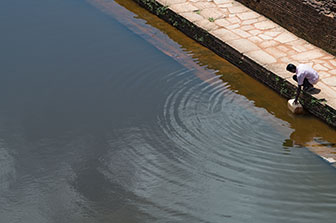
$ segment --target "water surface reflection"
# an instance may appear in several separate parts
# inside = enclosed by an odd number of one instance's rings
[[[230,222],[333,222],[335,215],[335,170],[304,148],[283,143],[290,139],[296,142],[301,135],[310,136],[303,139],[304,146],[312,142],[311,137],[320,144],[333,142],[335,132],[309,115],[299,118],[288,115],[284,100],[222,59],[182,35],[129,1],[92,1],[111,15],[106,15],[85,1],[77,0],[39,0],[35,1],[5,0],[0,3],[0,23],[6,35],[1,36],[0,111],[0,208],[0,220],[6,222]]]
[[[90,0],[90,2],[103,11],[112,15],[120,22],[128,26],[132,31],[137,33],[160,50],[182,64],[189,69],[193,69],[195,74],[200,78],[205,81],[211,80],[213,74],[220,75],[222,80],[229,85],[229,88],[239,94],[243,95],[254,103],[258,107],[264,108],[270,113],[276,116],[276,117],[289,123],[293,132],[290,138],[293,142],[303,146],[308,145],[321,138],[325,141],[332,143],[335,141],[335,130],[309,114],[302,116],[295,116],[290,113],[287,108],[286,100],[280,97],[275,92],[271,91],[259,82],[241,72],[241,71],[213,53],[185,36],[170,25],[164,22],[129,0],[123,1],[112,1]],[[122,8],[129,10],[129,11],[121,10]],[[135,14],[128,13],[130,11]]]

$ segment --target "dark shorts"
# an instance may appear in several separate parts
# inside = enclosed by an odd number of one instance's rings
[[[309,79],[305,78],[303,84],[303,88],[306,89],[311,88],[314,86],[307,80]],[[293,75],[293,79],[297,82],[298,82],[297,77],[297,75]]]

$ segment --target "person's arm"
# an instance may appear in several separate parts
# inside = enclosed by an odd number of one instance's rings
[[[301,91],[302,85],[298,85],[296,96],[294,102],[296,105]]]

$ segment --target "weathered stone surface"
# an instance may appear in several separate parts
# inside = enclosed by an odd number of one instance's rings
[[[276,36],[275,40],[280,42],[282,43],[285,43],[297,40],[297,37],[294,35],[288,32],[283,32],[285,33],[281,33],[277,38]]]
[[[201,10],[200,14],[206,19],[212,18],[215,19],[215,20],[220,18],[223,17],[224,13],[220,10],[217,8],[209,8]]]
[[[204,9],[216,8],[217,6],[215,3],[211,2],[197,2],[193,4],[195,6],[199,9],[201,10]]]
[[[221,29],[215,30],[211,32],[214,36],[219,37],[219,38],[224,40],[227,41],[233,40],[240,39],[240,37],[232,32],[226,29],[222,28]]]
[[[327,15],[327,16],[335,18],[336,16],[336,1],[334,0],[305,0],[304,2],[308,5],[312,6],[313,8],[321,14]]]
[[[277,58],[285,57],[287,54],[281,51],[275,47],[269,47],[271,48],[266,48],[265,51],[274,57]]]
[[[251,30],[248,32],[255,36],[259,35],[258,34],[262,33],[262,31],[257,29],[252,29],[254,30]]]
[[[267,31],[265,32],[264,33],[264,34],[271,37],[275,37],[280,34],[282,33],[279,31],[278,32],[272,31]]]
[[[264,41],[264,40],[256,36],[252,36],[248,38],[248,39],[254,43],[258,43],[256,44],[261,43]]]
[[[214,22],[219,26],[224,27],[230,25],[231,23],[225,19],[218,19]]]
[[[275,73],[281,77],[285,79],[290,78],[292,78],[293,74],[287,71],[286,70],[287,63],[286,63],[276,62],[278,63],[274,63],[268,64],[267,63],[266,68],[274,73]]]
[[[229,7],[232,7],[233,5],[233,3],[226,3],[224,4],[217,5],[221,8],[226,9]]]
[[[166,5],[170,6],[176,4],[185,3],[188,1],[186,0],[160,0],[159,2],[164,5]]]
[[[336,55],[336,0],[260,0],[237,0],[252,9],[264,15],[299,36],[311,42],[335,55]]]
[[[253,43],[253,42],[246,39],[236,39],[238,40],[233,40],[228,42],[230,46],[231,46],[238,50],[238,51],[243,53],[251,51],[260,49],[257,45]]]
[[[231,18],[227,18],[227,22],[228,21],[232,24],[240,23],[241,21],[236,17],[229,17]]]
[[[256,19],[248,19],[250,20],[245,20],[241,23],[244,25],[254,24],[255,23],[259,21]]]
[[[248,9],[244,6],[237,6],[233,7],[229,7],[228,9],[230,13],[239,13],[248,11]]]
[[[324,80],[320,80],[314,87],[315,87],[322,90],[321,91],[318,95],[313,95],[316,97],[322,99],[326,99],[328,104],[335,100],[336,98],[335,91],[329,86],[322,81]]]
[[[218,4],[230,3],[234,0],[214,0],[215,3]]]
[[[331,64],[336,67],[336,58],[335,57],[331,59],[328,59]]]
[[[323,56],[323,53],[318,50],[310,50],[312,51],[308,51],[301,53],[297,54],[292,56],[292,58],[298,61],[306,61],[306,62],[313,59],[319,58]]]
[[[324,83],[330,86],[335,87],[336,87],[336,78],[334,75],[333,77],[325,78],[323,80]]]
[[[259,45],[263,48],[268,48],[269,47],[278,45],[279,43],[273,40],[266,40],[268,41],[264,41]]]
[[[283,45],[280,45],[276,47],[283,52],[285,52],[289,51],[289,48],[287,46]]]
[[[328,73],[324,71],[319,71],[318,74],[319,74],[319,78],[322,79],[326,78],[331,76],[330,73]]]
[[[232,24],[234,25],[227,26],[226,29],[230,30],[234,29],[239,28],[239,24]]]
[[[257,28],[261,30],[265,30],[275,28],[276,26],[276,24],[270,21],[264,21],[256,23],[253,25]]]
[[[194,6],[190,3],[184,3],[180,4],[175,4],[170,6],[170,8],[174,11],[178,13],[188,12],[192,12],[198,10],[198,8]]]
[[[243,25],[245,26],[241,26],[241,29],[245,31],[249,31],[254,29],[254,27],[250,25]]]
[[[264,34],[261,34],[257,36],[264,40],[269,40],[273,39],[273,38],[269,36]]]
[[[197,14],[194,12],[188,12],[186,13],[181,13],[181,15],[190,21],[193,22],[199,21],[204,19],[203,17],[198,14]]]
[[[299,52],[304,52],[308,50],[305,46],[301,45],[295,45],[291,47],[293,48],[292,49],[296,50],[294,51],[301,53]]]
[[[243,13],[236,15],[242,20],[247,20],[254,19],[260,17],[260,15],[254,12],[253,13],[252,11]]]
[[[252,35],[247,32],[243,30],[239,29],[235,29],[231,31],[233,32],[244,38],[250,37]]]
[[[258,63],[263,65],[275,63],[277,61],[274,57],[262,50],[257,50],[255,51],[251,51],[245,54],[247,55],[252,59],[258,62]]]
[[[208,21],[210,20],[206,20],[202,19],[204,20],[199,20],[195,22],[198,26],[203,28],[203,29],[208,31],[215,30],[219,27],[213,22]]]
[[[312,67],[317,71],[328,71],[329,69],[320,64],[318,64]]]

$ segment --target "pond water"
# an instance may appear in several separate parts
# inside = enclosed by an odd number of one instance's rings
[[[334,222],[336,203],[336,170],[308,149],[313,147],[335,148],[336,134],[334,130],[310,115],[294,116],[288,112],[285,100],[238,69],[147,12],[129,0],[1,0],[0,5],[0,66],[0,222],[13,223],[82,222],[135,222],[266,222]]]

